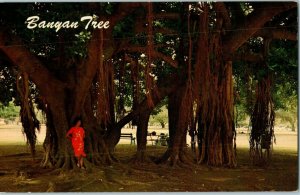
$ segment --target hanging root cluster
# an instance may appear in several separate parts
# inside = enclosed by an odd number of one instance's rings
[[[41,166],[44,167],[52,167],[54,163],[54,154],[56,154],[57,150],[57,138],[54,125],[53,123],[52,116],[50,111],[47,107],[45,103],[43,103],[43,112],[45,113],[46,117],[46,136],[44,140],[43,146],[44,150],[44,157],[41,163]]]
[[[24,73],[19,73],[17,76],[16,82],[17,86],[17,90],[19,94],[20,98],[20,107],[21,105],[20,114],[21,120],[23,128],[23,132],[26,137],[28,145],[29,143],[31,153],[34,158],[35,154],[35,146],[37,137],[36,136],[36,130],[40,131],[40,123],[37,118],[35,114],[32,99],[30,95],[29,79],[27,74],[23,72]]]
[[[113,79],[113,74],[114,74],[113,70],[112,63],[104,60],[103,49],[104,40],[103,39],[103,32],[104,31],[100,30],[100,42],[98,46],[98,51],[100,52],[97,58],[98,63],[99,61],[98,71],[97,92],[98,97],[97,106],[97,118],[102,125],[106,126],[111,120],[111,108],[111,104],[112,104],[111,100],[114,99]]]
[[[126,72],[125,66],[126,62],[125,60],[127,56],[126,53],[123,57],[123,59],[119,66],[120,66],[118,70],[118,87],[119,99],[117,103],[117,119],[119,120],[124,117],[126,111],[125,108],[125,92],[126,94],[125,87],[125,70]]]
[[[151,73],[152,73],[153,54],[154,48],[154,42],[153,37],[154,39],[153,30],[153,6],[151,2],[149,2],[148,5],[148,13],[147,17],[148,23],[147,29],[148,33],[147,40],[147,59],[148,57],[147,63],[145,69],[145,80],[146,96],[149,109],[154,107],[154,103],[152,99],[152,93],[158,94],[156,86],[154,82],[154,79]]]
[[[185,85],[178,88],[173,94],[169,96],[168,102],[169,122],[170,141],[168,150],[165,153],[157,162],[160,163],[166,163],[172,166],[179,166],[183,167],[189,165],[191,165],[193,161],[191,156],[189,156],[186,150],[186,135],[188,130],[192,125],[194,96],[193,96],[192,63],[192,52],[193,44],[191,36],[190,21],[190,10],[188,10],[188,15],[187,19],[188,23],[188,40],[189,44],[188,57],[188,62],[186,63],[184,59],[184,37],[181,36],[178,56],[182,64],[186,64],[185,70],[186,68],[187,79]],[[182,14],[182,19],[185,20],[184,16]]]
[[[199,97],[197,103],[199,107],[198,135],[199,153],[199,163],[204,163],[213,166],[221,166],[236,167],[235,143],[234,141],[235,133],[233,111],[233,103],[232,62],[224,60],[222,51],[223,21],[222,15],[218,11],[216,14],[217,19],[215,26],[216,31],[212,33],[209,33],[208,26],[208,8],[206,4],[202,4],[202,8],[203,12],[200,16],[199,28],[207,32],[199,36],[198,43],[198,48],[196,70],[199,74],[198,82],[200,87],[199,90]],[[209,48],[209,51],[205,51],[205,48]]]
[[[274,107],[271,94],[271,76],[268,74],[258,82],[256,92],[256,100],[253,112],[251,116],[251,122],[250,145],[250,156],[252,160],[255,165],[266,165],[269,161],[271,156],[272,148],[272,144],[274,140],[275,142],[274,135],[274,124],[275,116]]]

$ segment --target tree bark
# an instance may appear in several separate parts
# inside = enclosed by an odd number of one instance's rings
[[[107,153],[107,149],[102,137],[98,137],[102,131],[95,127],[97,125],[93,116],[92,108],[86,109],[86,98],[95,76],[98,65],[99,47],[98,40],[101,35],[101,30],[94,30],[92,38],[88,47],[88,55],[87,59],[77,66],[77,70],[69,72],[75,79],[71,79],[71,82],[62,82],[52,74],[47,69],[41,61],[25,47],[20,38],[2,30],[0,33],[0,49],[12,63],[22,71],[27,73],[32,81],[35,83],[42,97],[46,99],[48,110],[51,116],[48,121],[54,126],[49,125],[45,145],[46,147],[50,141],[57,145],[57,150],[53,150],[51,158],[46,156],[45,159],[52,159],[55,167],[67,169],[75,167],[75,163],[71,145],[66,138],[66,133],[70,126],[70,121],[76,116],[82,115],[87,137],[87,149],[90,154],[89,160],[93,161],[94,157],[94,153]],[[129,13],[135,9],[124,9],[124,6],[134,8],[142,5],[139,3],[125,3],[119,5],[120,14],[111,17],[110,26],[103,34],[108,40],[112,40],[112,31],[115,24],[122,19]],[[114,43],[105,40],[104,45],[105,51],[102,51],[106,59],[112,57],[114,50]],[[50,160],[45,160],[43,165],[47,165]],[[50,137],[55,134],[55,138],[53,141]],[[109,159],[108,155],[104,155],[104,158]]]
[[[142,113],[138,116],[137,131],[136,136],[137,134],[137,150],[135,160],[136,163],[143,163],[148,161],[146,154],[147,137],[148,131],[148,124],[151,112],[151,110],[147,110],[149,111]]]
[[[265,3],[265,5],[261,4],[259,5],[264,7],[264,10],[262,11],[258,9],[253,11],[253,13],[249,14],[242,23],[238,24],[235,28],[235,30],[230,33],[228,33],[225,38],[224,36],[223,49],[223,54],[224,52],[226,58],[230,57],[233,52],[235,51],[243,44],[253,35],[259,30],[260,30],[267,21],[271,20],[274,16],[279,14],[280,13],[291,9],[295,7],[297,7],[297,3],[293,2],[285,3],[287,2],[281,3]]]
[[[58,140],[55,129],[52,117],[52,115],[48,107],[43,103],[41,103],[42,109],[46,116],[46,134],[45,139],[43,143],[44,152],[45,152],[41,165],[43,167],[49,167],[49,168],[53,167],[54,161],[54,157],[57,152],[57,140]]]
[[[106,141],[110,152],[113,153],[113,150],[116,145],[119,141],[120,140],[121,130],[124,126],[135,118],[142,113],[144,113],[151,112],[153,108],[149,109],[146,98],[137,106],[137,109],[131,112],[124,117],[118,122],[116,124],[114,127],[114,131],[111,131],[111,133],[106,135],[110,137],[110,139]],[[183,79],[179,78],[177,74],[173,74],[166,78],[158,84],[157,93],[151,93],[152,97],[152,100],[154,104],[154,107],[162,100],[168,95],[175,91],[177,87],[183,84]]]
[[[213,166],[227,166],[232,167],[236,166],[236,162],[234,146],[234,137],[235,133],[233,111],[233,93],[232,70],[232,62],[225,59],[224,56],[222,40],[223,34],[223,14],[217,13],[215,27],[215,32],[208,36],[208,20],[200,16],[200,28],[205,29],[206,34],[199,38],[198,43],[197,64],[197,70],[199,81],[199,96],[197,104],[198,104],[200,113],[198,124],[199,154],[199,163],[204,163]],[[203,45],[206,45],[209,51],[203,51]]]
[[[186,86],[182,86],[167,97],[169,97],[168,102],[169,129],[169,141],[168,148],[164,155],[157,160],[157,163],[166,163],[172,166],[184,166],[184,164],[190,164],[193,160],[186,154],[186,137],[188,126],[188,121],[187,117],[182,117],[182,114],[186,108],[184,103],[186,100],[183,94],[185,94]]]

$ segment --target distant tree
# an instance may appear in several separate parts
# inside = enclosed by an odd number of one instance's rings
[[[286,110],[279,109],[281,110],[276,111],[276,117],[282,122],[288,122],[292,131],[295,132],[296,130],[297,115],[293,113],[285,111]]]
[[[166,123],[168,122],[168,118],[167,111],[166,107],[164,106],[159,112],[154,115],[151,116],[153,122],[157,124],[160,124],[162,128],[165,128]]]
[[[18,117],[19,117],[20,108],[19,106],[15,106],[13,102],[9,102],[8,105],[4,106],[3,104],[0,104],[0,118],[3,118],[8,121],[13,121]]]

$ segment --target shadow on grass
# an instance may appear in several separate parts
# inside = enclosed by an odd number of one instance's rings
[[[134,156],[136,149],[136,145],[118,145],[115,150],[115,154],[121,163],[116,163],[111,166],[102,166],[93,168],[93,172],[89,172],[82,170],[75,170],[58,174],[53,172],[49,169],[43,169],[39,167],[39,162],[32,159],[27,146],[21,145],[7,145],[0,147],[0,191],[5,192],[65,192],[69,191],[98,192],[96,191],[134,192],[138,191],[142,192],[149,191],[156,192],[161,191],[172,192],[199,191],[203,192],[210,191],[294,191],[298,189],[298,155],[296,151],[286,150],[275,150],[272,156],[272,161],[268,167],[261,167],[253,166],[249,158],[249,150],[246,148],[238,148],[237,153],[238,167],[234,169],[230,169],[219,167],[210,167],[203,165],[194,165],[190,169],[176,168],[169,167],[165,165],[157,165],[153,163],[149,163],[138,165],[127,163]],[[147,155],[157,157],[163,154],[167,148],[159,146],[149,146],[147,149]],[[39,144],[37,147],[37,158],[42,159],[42,148]]]

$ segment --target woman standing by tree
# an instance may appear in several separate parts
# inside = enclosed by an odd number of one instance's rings
[[[76,117],[73,123],[73,127],[68,131],[66,137],[70,139],[71,139],[75,157],[78,159],[77,166],[80,168],[84,169],[83,162],[83,157],[87,156],[86,155],[84,151],[84,142],[85,132],[83,128],[82,129],[81,119],[80,117]]]

